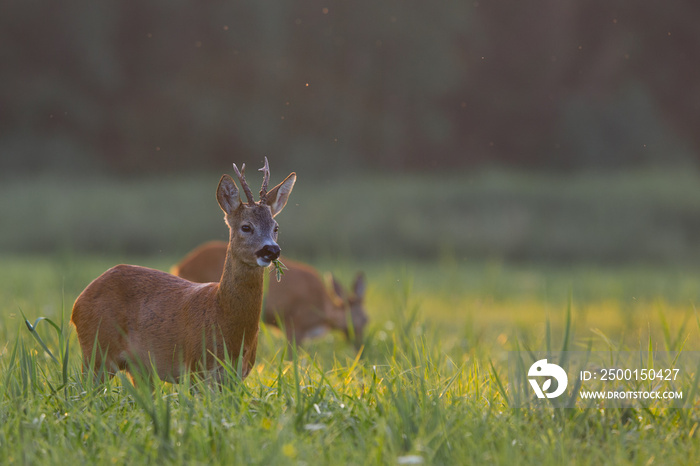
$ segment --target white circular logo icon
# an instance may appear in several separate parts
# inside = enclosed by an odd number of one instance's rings
[[[568,383],[568,378],[566,372],[558,364],[548,363],[546,358],[535,362],[530,368],[528,372],[528,377],[553,377],[557,382],[556,390],[551,393],[547,391],[551,386],[551,378],[546,380],[541,387],[536,379],[530,378],[528,379],[538,398],[555,398],[564,393]]]

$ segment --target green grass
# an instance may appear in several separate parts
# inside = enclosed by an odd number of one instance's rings
[[[167,269],[176,258],[99,257],[63,255],[48,257],[1,256],[0,262],[0,464],[45,464],[392,464],[415,461],[431,464],[684,464],[700,455],[698,436],[699,406],[681,410],[659,402],[647,408],[510,409],[507,352],[521,345],[531,348],[608,349],[610,341],[620,350],[679,348],[684,340],[684,351],[700,350],[700,328],[694,308],[699,272],[684,274],[674,270],[623,268],[513,266],[500,263],[468,264],[454,262],[386,264],[329,261],[318,266],[333,269],[346,283],[359,267],[366,271],[369,282],[367,306],[371,319],[365,348],[359,358],[337,333],[309,343],[291,360],[283,356],[285,341],[276,329],[262,328],[257,365],[244,383],[227,382],[220,391],[196,380],[177,385],[158,382],[152,392],[143,384],[137,390],[122,376],[102,384],[82,375],[77,340],[68,320],[73,299],[90,281],[111,265],[123,261]],[[45,321],[37,322],[36,331],[56,360],[52,358],[23,323],[22,311],[33,324],[37,317],[48,316],[61,332]]]
[[[631,173],[541,174],[479,170],[473,173],[410,175],[347,174],[333,179],[319,178],[301,171],[286,210],[279,216],[281,246],[285,254],[316,259],[346,257],[393,260],[489,260],[496,257],[506,261],[681,264],[688,266],[700,262],[700,244],[696,237],[700,222],[700,176],[696,173],[643,171]],[[221,172],[231,172],[230,164],[218,173],[126,179],[79,177],[0,178],[0,216],[6,228],[0,229],[0,251],[53,253],[57,251],[153,255],[164,253],[182,255],[204,241],[228,238],[214,194]],[[272,183],[286,175],[275,170],[273,161]],[[252,186],[259,182],[254,172],[250,172]]]

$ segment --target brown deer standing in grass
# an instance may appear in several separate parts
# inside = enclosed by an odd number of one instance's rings
[[[276,242],[278,226],[274,218],[285,206],[296,179],[295,172],[268,192],[269,166],[265,158],[260,199],[257,203],[244,177],[245,164],[240,170],[232,165],[249,202],[241,202],[236,184],[229,175],[223,175],[217,189],[216,196],[229,228],[229,244],[219,282],[199,284],[160,271],[138,266],[124,265],[115,266],[97,278],[83,291],[74,304],[71,320],[76,328],[83,355],[84,367],[88,368],[94,351],[94,370],[103,366],[109,375],[125,369],[132,375],[140,365],[150,373],[153,367],[160,378],[177,382],[185,370],[210,373],[216,380],[220,380],[223,369],[218,361],[242,359],[242,379],[248,374],[255,361],[263,292],[263,274],[267,267],[280,256],[280,248]]]
[[[309,265],[283,258],[282,262],[288,267],[279,283],[271,278],[264,303],[263,320],[266,324],[276,325],[283,324],[289,343],[295,341],[299,343],[305,340],[322,334],[331,329],[340,329],[358,349],[362,345],[364,329],[368,320],[364,307],[364,299],[366,287],[364,275],[359,272],[354,282],[352,294],[346,292],[340,284],[331,276],[331,286],[327,288],[316,270]],[[171,269],[171,273],[192,281],[203,283],[217,281],[222,274],[227,244],[219,241],[211,241],[200,246],[192,251],[178,264]]]

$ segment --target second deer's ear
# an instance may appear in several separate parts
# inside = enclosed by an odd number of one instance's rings
[[[328,294],[333,304],[337,308],[343,308],[345,300],[345,292],[342,286],[336,279],[332,273],[328,272],[323,275],[328,289]]]
[[[217,190],[216,195],[219,205],[226,215],[230,215],[240,206],[241,202],[238,189],[233,180],[229,175],[225,174],[221,178]]]
[[[265,198],[266,202],[270,207],[273,217],[280,213],[285,206],[296,180],[296,173],[291,173],[287,178],[267,193]]]

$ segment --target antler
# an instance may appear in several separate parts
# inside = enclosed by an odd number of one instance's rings
[[[241,184],[246,196],[248,200],[248,205],[254,205],[255,203],[254,197],[245,179],[244,175],[245,167],[245,163],[242,164],[241,170],[240,172],[234,162],[233,167],[235,172]]]
[[[263,205],[266,201],[267,189],[269,181],[270,173],[268,161],[267,157],[264,157],[264,167],[263,167],[257,171],[263,172],[263,179],[262,186],[260,192],[260,200]]]
[[[249,205],[254,205],[256,203],[252,192],[244,177],[245,167],[245,163],[241,165],[241,170],[239,170],[234,162],[233,167],[235,172],[242,186],[242,188],[245,193]],[[266,156],[264,159],[264,166],[257,171],[263,172],[263,180],[260,192],[260,201],[263,205],[266,203],[267,189],[270,176],[269,164]]]

